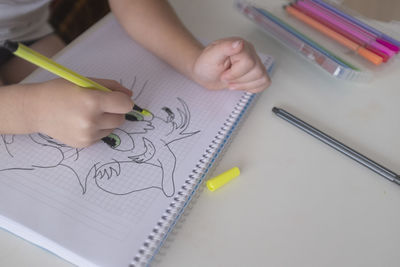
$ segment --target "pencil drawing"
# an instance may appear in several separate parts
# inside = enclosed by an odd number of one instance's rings
[[[115,195],[125,195],[151,189],[159,189],[167,198],[175,195],[175,185],[174,178],[177,160],[171,144],[199,133],[200,131],[188,131],[191,115],[187,103],[177,96],[176,107],[162,106],[157,112],[146,115],[133,111],[126,115],[127,122],[96,144],[88,148],[73,148],[61,143],[49,136],[39,133],[24,135],[10,135],[2,134],[0,140],[0,172],[33,171],[42,168],[66,168],[69,174],[76,178],[84,195],[88,189],[88,184],[92,182],[104,192]],[[141,183],[127,182],[121,185],[121,181],[131,181],[136,178],[143,179],[142,175],[138,178],[136,173],[123,173],[127,166],[134,164],[137,171],[143,166],[152,171],[150,175],[155,175],[159,177],[157,184],[140,186]],[[143,91],[148,81],[146,81],[137,95],[136,100]],[[136,77],[131,86],[135,87]]]

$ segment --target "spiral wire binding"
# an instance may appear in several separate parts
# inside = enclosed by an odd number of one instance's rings
[[[136,255],[130,263],[130,267],[148,266],[162,246],[168,235],[172,230],[180,217],[204,179],[216,162],[219,157],[230,140],[234,131],[242,120],[248,109],[254,104],[257,95],[246,92],[242,96],[206,150],[179,190],[174,197],[172,201],[146,239]],[[269,66],[268,70],[269,74],[273,68],[273,58],[269,57],[263,64]]]

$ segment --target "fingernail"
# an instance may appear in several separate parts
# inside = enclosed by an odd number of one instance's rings
[[[234,48],[238,47],[241,43],[243,41],[240,40],[238,40],[232,43],[232,48]]]

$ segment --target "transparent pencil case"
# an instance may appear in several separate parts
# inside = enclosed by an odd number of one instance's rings
[[[290,49],[294,51],[309,62],[331,76],[341,80],[360,82],[366,82],[370,81],[374,74],[387,70],[391,66],[398,56],[396,54],[384,63],[378,66],[366,60],[350,49],[335,41],[316,30],[301,22],[292,16],[288,15],[285,11],[283,7],[291,2],[253,4],[255,3],[239,0],[234,3],[239,12],[256,24],[265,32]],[[319,0],[312,0],[328,4],[333,6],[332,3],[323,2]],[[351,13],[347,10],[342,12]]]

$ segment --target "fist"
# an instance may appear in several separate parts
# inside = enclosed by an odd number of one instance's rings
[[[221,39],[214,42],[207,46],[198,57],[195,62],[193,68],[193,76],[195,81],[206,88],[216,90],[227,88],[231,90],[242,90],[254,93],[260,92],[266,89],[270,84],[270,79],[265,68],[257,54],[252,44],[242,39],[233,37],[231,38]]]

